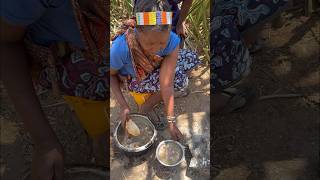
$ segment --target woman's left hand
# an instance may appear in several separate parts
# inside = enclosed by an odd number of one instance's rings
[[[179,140],[183,138],[183,136],[179,129],[177,127],[175,123],[169,123],[169,127],[168,125],[169,131],[173,140]]]

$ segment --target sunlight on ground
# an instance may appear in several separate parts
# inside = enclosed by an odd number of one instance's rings
[[[312,72],[307,75],[306,75],[296,82],[295,86],[302,87],[314,86],[319,85],[320,76],[320,72],[318,71],[314,72]]]
[[[145,162],[137,166],[135,166],[129,169],[127,169],[124,171],[125,173],[124,175],[125,179],[147,179],[148,171],[149,165],[148,167],[147,162]]]
[[[239,165],[239,166],[226,169],[222,170],[219,174],[215,179],[218,180],[247,180],[247,179],[250,174],[250,172],[248,168],[244,165]]]
[[[6,164],[4,164],[2,157],[0,160],[0,177],[3,177],[4,174],[6,169]]]
[[[292,62],[290,61],[288,56],[281,56],[277,58],[276,57],[274,65],[272,67],[273,73],[278,76],[285,75],[289,74],[291,72],[292,68]]]
[[[290,50],[289,50],[295,57],[303,59],[308,59],[316,57],[318,54],[319,56],[319,46],[318,41],[317,43],[314,39],[309,41],[302,40],[291,46],[290,45]]]
[[[275,161],[271,161],[263,163],[263,166],[264,180],[294,180],[299,178],[302,177],[305,169],[306,163],[304,159],[291,159],[293,160]],[[240,165],[238,166],[221,170],[220,174],[214,179],[219,180],[247,180],[251,173],[251,172],[248,167],[244,165]]]
[[[191,137],[189,136],[197,134],[199,135],[203,135],[204,133],[204,128],[206,127],[202,127],[202,125],[201,121],[204,121],[206,117],[204,117],[208,114],[205,112],[195,112],[190,115],[186,114],[179,115],[177,118],[177,125],[178,127],[181,131],[184,134],[188,137]],[[208,124],[207,129],[209,126]],[[193,132],[190,132],[191,131]]]
[[[265,180],[290,180],[297,179],[303,175],[305,169],[306,163],[304,159],[291,159],[293,160],[277,161],[266,162],[264,163],[265,175]]]
[[[0,144],[2,145],[6,145],[15,143],[18,133],[18,129],[16,125],[16,123],[11,122],[2,118],[0,120],[0,134],[1,132],[0,139]]]
[[[117,104],[115,99],[114,98],[110,98],[110,108],[112,108],[116,107]]]

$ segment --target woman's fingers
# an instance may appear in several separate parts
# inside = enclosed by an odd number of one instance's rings
[[[129,112],[130,114],[130,109],[126,108],[122,109],[120,113],[121,113],[120,115],[121,121],[121,125],[122,123],[123,128],[125,128],[126,122],[128,120]]]

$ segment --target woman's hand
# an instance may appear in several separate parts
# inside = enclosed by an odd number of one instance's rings
[[[175,123],[169,123],[169,127],[168,125],[169,131],[173,140],[177,140],[177,141],[183,138],[183,136],[179,129],[177,127]]]
[[[1,66],[1,80],[4,84],[7,91],[14,105],[17,112],[22,118],[24,125],[29,133],[35,145],[33,153],[32,168],[31,177],[32,175],[32,180],[62,180],[63,176],[63,153],[62,148],[57,139],[54,132],[51,127],[43,112],[34,88],[30,72],[29,61],[23,41],[26,30],[26,27],[14,25],[1,18],[0,23],[0,36],[1,56],[0,60]]]
[[[63,149],[59,142],[55,141],[52,142],[46,142],[42,144],[36,144],[33,152],[32,167],[31,179],[34,180],[63,180],[64,162],[63,153]]]
[[[130,113],[130,108],[128,107],[122,107],[120,111],[120,116],[121,124],[123,127],[124,128],[126,127],[126,123],[129,119],[129,117],[128,117]]]

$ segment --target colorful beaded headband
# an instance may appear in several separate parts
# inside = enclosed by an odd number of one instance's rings
[[[136,13],[137,26],[138,25],[167,25],[172,24],[172,12],[167,12],[159,11],[157,12],[140,12]]]

